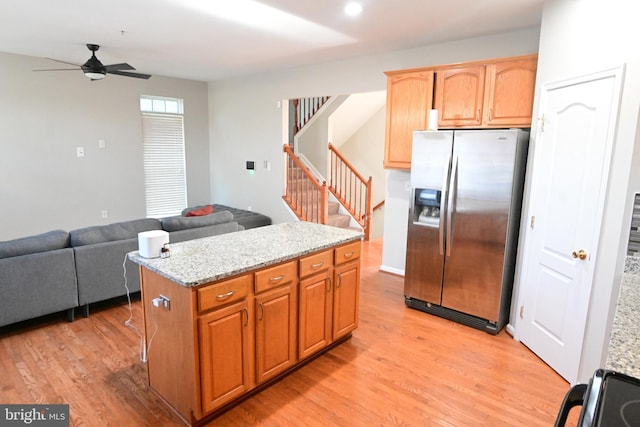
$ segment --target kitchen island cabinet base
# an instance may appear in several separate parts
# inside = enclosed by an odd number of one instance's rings
[[[230,236],[217,236],[193,243],[179,243],[171,247],[171,257],[167,260],[144,260],[136,254],[130,255],[140,265],[145,341],[147,349],[147,371],[149,388],[188,426],[202,425],[349,338],[358,325],[358,301],[360,274],[361,233],[310,223],[295,223],[266,227],[253,233]],[[301,284],[320,282],[326,309],[319,315],[307,298],[300,298]],[[237,243],[238,237],[252,241],[269,241],[263,248],[267,253],[252,254],[248,263],[245,246]],[[313,350],[299,349],[299,343],[313,339],[322,332],[323,345],[314,345]],[[222,256],[219,248],[226,245],[231,249]],[[282,242],[279,248],[272,242]]]
[[[219,408],[201,419],[194,418],[190,421],[186,420],[164,399],[156,392],[154,392],[186,425],[193,427],[200,427],[211,422],[226,412],[269,387],[295,371],[301,368],[353,337],[351,332],[316,353],[300,361],[295,365],[271,379],[255,387],[245,394]]]

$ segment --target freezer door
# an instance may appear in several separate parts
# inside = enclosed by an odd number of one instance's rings
[[[450,218],[445,262],[442,306],[495,322],[499,320],[502,298],[504,266],[516,154],[517,130],[493,131],[457,131],[454,136],[452,171],[447,217]]]
[[[406,296],[440,305],[443,273],[445,224],[440,207],[446,203],[447,181],[452,153],[453,131],[439,132],[421,131],[414,133],[412,152],[411,187],[411,197],[408,226],[404,292]]]

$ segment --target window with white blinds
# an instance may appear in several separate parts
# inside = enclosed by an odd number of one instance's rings
[[[159,218],[169,216],[178,215],[187,205],[186,172],[183,116],[179,114],[163,114],[142,112],[143,154],[146,203],[146,213],[147,217]]]

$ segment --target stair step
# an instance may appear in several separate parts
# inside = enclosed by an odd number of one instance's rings
[[[349,226],[350,220],[351,219],[349,215],[341,214],[330,214],[327,220],[327,225],[330,225],[335,227],[346,228]]]
[[[340,205],[336,202],[329,201],[328,204],[328,213],[329,215],[338,214]]]

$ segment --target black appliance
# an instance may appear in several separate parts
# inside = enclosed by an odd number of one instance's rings
[[[612,370],[598,369],[590,380],[588,384],[577,384],[570,389],[565,396],[556,421],[555,426],[560,427],[565,426],[569,412],[575,406],[582,405],[577,426],[586,427],[640,426],[640,379],[635,378]]]

